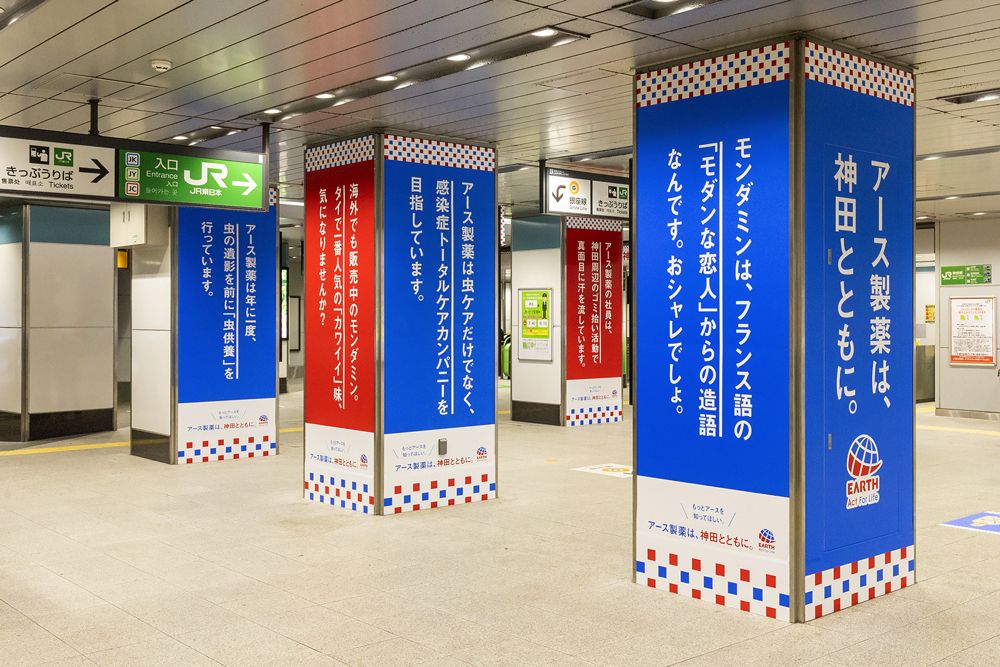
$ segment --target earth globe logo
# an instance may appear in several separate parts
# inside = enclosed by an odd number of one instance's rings
[[[770,529],[764,528],[759,531],[759,539],[761,543],[768,544],[773,544],[775,541],[775,537],[773,533]]]
[[[849,448],[846,465],[849,473],[854,479],[869,477],[877,473],[883,463],[874,440],[870,435],[862,434],[854,439]]]
[[[366,454],[361,454],[360,458],[360,462],[363,464],[367,464],[368,462],[368,458]]]

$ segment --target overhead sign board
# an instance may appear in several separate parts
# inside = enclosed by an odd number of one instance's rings
[[[112,200],[259,210],[265,210],[268,191],[262,154],[195,148],[105,137],[0,126],[0,191],[20,195],[89,200]]]
[[[544,190],[545,213],[556,214],[595,216],[628,219],[630,215],[630,184],[628,179],[618,177],[549,168],[545,170],[542,186]]]
[[[992,264],[980,264],[976,265],[941,266],[941,285],[945,286],[950,285],[992,284]]]
[[[244,162],[162,152],[118,150],[118,197],[126,201],[140,201],[237,208],[261,208],[264,194],[263,179],[263,165],[259,162]]]
[[[580,178],[567,172],[549,169],[546,173],[546,200],[547,212],[583,215],[589,215],[591,211],[590,196],[590,190],[591,180],[584,178]]]
[[[114,197],[114,181],[115,150],[67,142],[0,137],[0,190],[11,192],[30,193],[109,199]]]

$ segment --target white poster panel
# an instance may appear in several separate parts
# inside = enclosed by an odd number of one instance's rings
[[[628,219],[630,215],[630,185],[619,182],[593,180],[592,187],[593,215],[607,217]]]
[[[185,464],[270,456],[277,454],[276,412],[277,402],[274,398],[254,399],[183,403],[177,404],[177,463]]]
[[[572,176],[559,176],[548,172],[546,176],[546,184],[547,212],[555,214],[561,213],[591,215],[591,180]]]
[[[338,427],[306,423],[305,430],[304,496],[307,500],[365,514],[374,514],[375,507],[374,482],[374,433]]]
[[[583,426],[610,423],[619,423],[622,419],[622,377],[618,376],[611,378],[566,380],[566,407],[565,422],[566,426]]]
[[[991,296],[984,297],[950,297],[950,337],[950,361],[951,365],[996,366],[996,298]]]
[[[636,569],[639,582],[650,587],[668,589],[683,596],[713,601],[717,604],[789,621],[790,576],[789,571],[790,537],[788,498],[640,476],[636,480]]]
[[[384,437],[384,514],[392,514],[486,500],[496,496],[496,426],[483,425],[402,433],[387,433]]]

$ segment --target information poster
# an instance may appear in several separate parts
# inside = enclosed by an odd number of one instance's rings
[[[950,364],[957,365],[987,366],[992,367],[996,365],[996,297],[950,297]]]
[[[565,221],[565,312],[564,316],[566,343],[565,374],[566,379],[565,422],[568,427],[620,422],[622,415],[622,229],[620,221],[606,219],[567,217]]]
[[[520,340],[518,350],[518,360],[535,360],[552,361],[552,333],[550,308],[552,301],[552,289],[520,289],[519,293],[520,311]]]
[[[277,214],[274,205],[267,213],[185,207],[178,208],[177,438],[179,463],[193,463],[271,455],[276,452],[277,286]]]
[[[805,216],[806,378],[805,453],[805,529],[806,618],[816,618],[912,583],[914,531],[913,518],[914,415],[913,342],[915,312],[913,288],[914,150],[913,77],[907,72],[822,45],[805,42]]]
[[[384,394],[387,398],[384,409],[383,502],[387,514],[488,499],[495,494],[495,451],[497,322],[496,317],[496,230],[495,153],[493,149],[394,135],[384,135]]]
[[[636,219],[638,244],[631,249],[635,283],[636,463],[636,573],[641,584],[776,618],[789,619],[789,361],[787,340],[789,329],[789,44],[775,44],[637,76]]]

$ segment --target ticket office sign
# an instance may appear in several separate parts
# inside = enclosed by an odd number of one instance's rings
[[[964,365],[992,367],[996,366],[996,298],[991,296],[985,297],[949,297],[950,315],[950,346],[949,360],[952,365]]]
[[[520,313],[520,338],[518,348],[518,359],[523,360],[539,360],[550,361],[552,357],[552,328],[551,323],[552,289],[520,289],[519,293]]]

